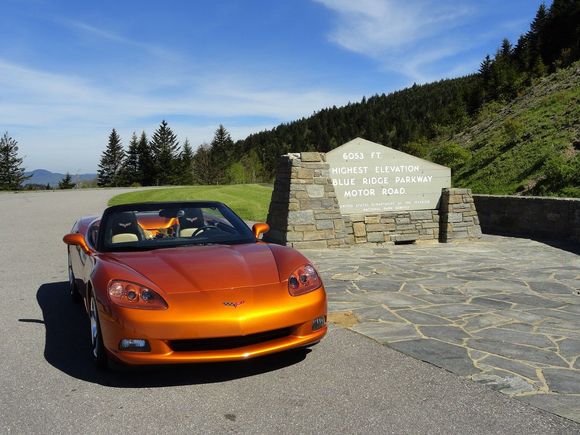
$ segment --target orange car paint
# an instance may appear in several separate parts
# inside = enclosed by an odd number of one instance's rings
[[[312,330],[313,320],[327,314],[326,294],[323,286],[307,294],[295,297],[288,294],[287,279],[296,268],[309,262],[303,255],[291,248],[259,242],[239,245],[190,246],[149,251],[101,253],[95,251],[88,238],[91,223],[97,222],[94,217],[80,220],[77,228],[87,247],[87,251],[80,250],[80,242],[69,235],[65,236],[65,242],[75,242],[70,247],[73,270],[87,309],[87,292],[95,292],[104,343],[110,356],[125,363],[138,365],[240,360],[313,344],[321,340],[327,332],[326,324],[316,331]],[[108,284],[114,279],[130,281],[150,288],[163,297],[169,306],[166,310],[146,310],[121,307],[111,302],[108,295]],[[234,348],[205,350],[175,351],[170,346],[172,340],[187,340],[229,337],[241,337],[288,327],[288,334],[282,337]],[[151,348],[150,352],[119,351],[119,342],[124,338],[147,339]],[[160,222],[152,222],[150,228]]]

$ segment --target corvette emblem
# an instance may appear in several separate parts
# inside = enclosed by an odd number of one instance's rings
[[[232,307],[236,308],[240,305],[244,304],[246,302],[243,300],[239,300],[241,301],[235,302],[227,301],[223,302],[223,305]]]
[[[131,225],[130,221],[129,223],[119,223],[119,227],[120,226],[124,228],[126,228]]]

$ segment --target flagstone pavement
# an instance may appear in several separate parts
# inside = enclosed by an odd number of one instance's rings
[[[481,241],[454,244],[401,245],[381,247],[358,247],[330,250],[304,250],[305,254],[317,267],[324,281],[328,296],[329,319],[338,326],[347,327],[412,357],[425,361],[551,412],[580,422],[580,256],[532,240],[485,235]]]

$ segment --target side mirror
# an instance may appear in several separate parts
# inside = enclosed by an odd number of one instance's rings
[[[252,230],[255,237],[258,238],[262,234],[267,233],[270,229],[269,225],[266,223],[257,223],[253,225]]]
[[[68,245],[73,245],[81,247],[81,248],[86,254],[90,254],[91,250],[86,242],[86,241],[82,234],[78,233],[70,233],[72,234],[68,234],[63,237],[63,242]]]

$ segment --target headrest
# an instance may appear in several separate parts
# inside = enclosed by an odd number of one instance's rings
[[[201,209],[197,208],[190,208],[182,210],[184,211],[183,216],[179,216],[180,227],[183,229],[188,228],[198,228],[204,226],[203,214]]]
[[[131,233],[135,234],[138,236],[141,234],[137,219],[134,212],[123,212],[116,214],[112,217],[111,226],[113,236],[118,234]]]

